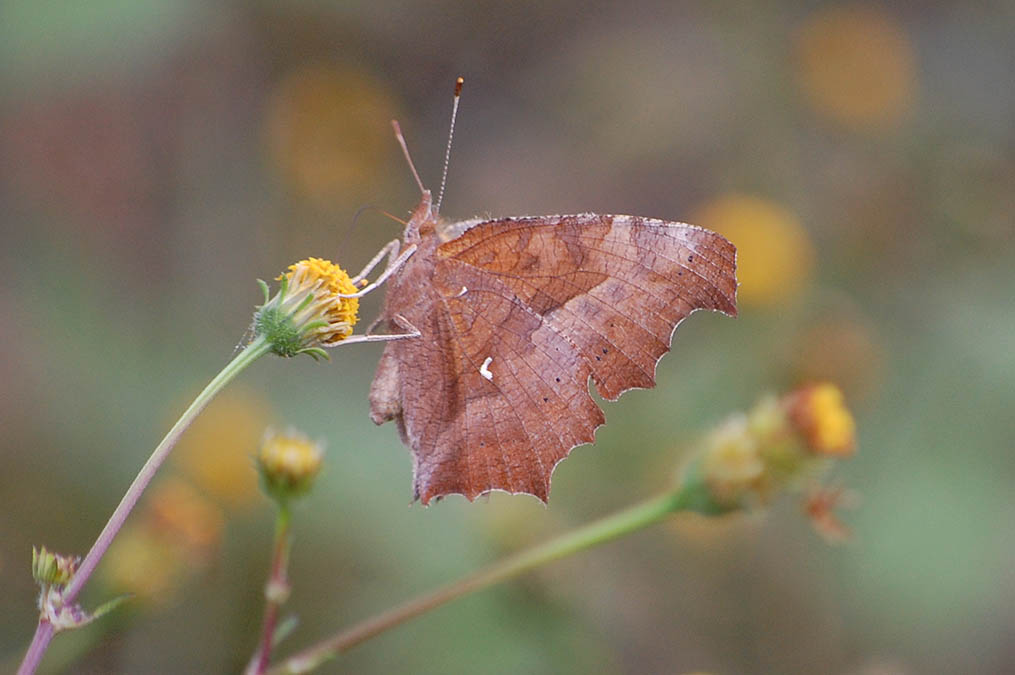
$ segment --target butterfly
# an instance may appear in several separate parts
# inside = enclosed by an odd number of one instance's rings
[[[654,387],[657,362],[669,349],[675,326],[699,308],[736,315],[736,248],[721,235],[693,225],[637,216],[590,213],[444,221],[415,171],[396,121],[394,129],[422,193],[421,199],[406,224],[402,239],[390,242],[371,263],[388,256],[387,268],[374,285],[388,282],[381,318],[391,330],[369,393],[370,417],[377,424],[394,421],[414,460],[413,496],[424,504],[455,492],[471,500],[493,490],[530,494],[547,501],[553,469],[576,446],[592,442],[605,417],[589,391],[590,378],[602,398],[613,401],[629,389]],[[455,112],[461,87],[461,78],[456,86]]]

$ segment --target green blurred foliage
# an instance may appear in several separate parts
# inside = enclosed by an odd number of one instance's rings
[[[409,507],[411,464],[392,427],[373,428],[365,396],[380,347],[336,349],[332,363],[264,361],[242,377],[248,412],[210,409],[221,428],[194,438],[258,437],[261,424],[290,423],[327,442],[326,472],[296,513],[290,608],[302,621],[287,647],[299,646],[524,545],[664,487],[692,438],[759,395],[823,376],[841,382],[858,417],[860,449],[840,478],[864,497],[848,518],[856,541],[833,550],[811,533],[795,504],[734,523],[688,523],[655,529],[457,603],[365,645],[324,669],[349,672],[998,672],[1015,669],[1009,630],[1015,621],[1015,454],[1015,248],[1015,92],[1010,85],[1015,14],[1005,3],[870,5],[798,3],[332,3],[7,2],[0,5],[0,325],[4,348],[0,363],[0,501],[0,646],[4,661],[18,661],[34,627],[34,590],[29,571],[32,544],[83,554],[146,456],[187,401],[227,360],[259,299],[255,278],[272,278],[299,256],[330,257],[355,270],[401,227],[365,204],[402,216],[415,204],[414,187],[390,133],[389,119],[398,116],[425,182],[437,187],[454,76],[467,78],[444,208],[449,216],[600,211],[686,219],[734,202],[790,215],[769,230],[763,217],[700,224],[749,232],[752,274],[791,279],[782,295],[745,293],[738,321],[698,314],[683,326],[651,392],[634,392],[605,407],[610,423],[558,468],[548,509],[528,497],[450,498],[428,509]],[[214,672],[240,669],[255,646],[272,521],[268,502],[192,469],[201,445],[165,471],[192,484],[227,517],[218,546],[188,557],[173,592],[55,641],[44,667],[53,671],[76,659],[75,672]],[[133,519],[164,532],[168,527],[152,495]],[[221,469],[252,483],[251,447]],[[807,238],[806,259],[785,256],[784,230]],[[99,574],[84,598],[94,606],[114,585]],[[372,298],[360,314],[372,318],[380,300]]]

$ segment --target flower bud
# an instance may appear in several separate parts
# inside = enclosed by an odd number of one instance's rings
[[[278,500],[285,500],[305,494],[311,487],[322,466],[323,452],[321,445],[311,441],[304,435],[292,430],[279,434],[268,430],[257,457],[257,461],[264,488],[269,495]]]
[[[855,445],[855,423],[849,410],[845,407],[841,391],[831,383],[807,386],[783,397],[765,396],[746,414],[734,414],[702,438],[682,474],[678,489],[684,509],[708,515],[718,515],[766,504],[780,494],[808,492],[804,509],[819,531],[830,540],[843,540],[849,531],[836,517],[835,508],[841,505],[842,488],[820,488],[821,481],[839,459],[851,454]]]
[[[702,469],[703,477],[717,502],[727,505],[739,505],[751,491],[757,488],[764,474],[765,466],[760,455],[757,441],[750,433],[745,416],[739,415],[731,418],[711,432],[704,441],[704,454],[702,460]]]
[[[70,581],[74,574],[80,561],[80,557],[74,557],[58,554],[50,551],[44,546],[40,548],[33,547],[32,571],[34,580],[42,586],[50,586],[63,587]]]

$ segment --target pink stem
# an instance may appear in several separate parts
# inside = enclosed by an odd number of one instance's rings
[[[162,440],[145,463],[114,511],[62,594],[61,600],[63,605],[71,607],[148,485],[177,442],[183,432],[221,389],[247,366],[270,350],[270,344],[262,337],[253,341],[224,368],[203,390]],[[35,671],[53,636],[53,626],[48,621],[40,620],[33,640],[19,670],[19,675],[29,675]]]
[[[247,670],[248,675],[260,675],[268,670],[279,611],[284,598],[278,594],[288,594],[288,556],[290,547],[289,536],[289,506],[281,505],[277,521],[274,551],[268,583],[266,589],[266,608],[261,640],[259,647]]]
[[[55,632],[52,623],[44,619],[40,619],[35,634],[18,671],[18,675],[29,675],[35,672]]]

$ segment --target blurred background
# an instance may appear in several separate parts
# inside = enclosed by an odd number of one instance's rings
[[[241,377],[188,432],[85,592],[86,607],[127,590],[138,597],[96,626],[56,638],[43,670],[83,672],[238,672],[255,648],[273,512],[258,490],[251,457],[266,426],[292,424],[328,445],[325,475],[296,511],[290,609],[302,622],[282,654],[513,551],[665,488],[693,440],[730,412],[804,382],[826,377],[841,385],[858,420],[859,450],[838,477],[863,496],[859,508],[844,515],[855,539],[839,548],[820,540],[792,500],[763,515],[716,521],[682,518],[456,603],[366,644],[325,668],[325,672],[890,673],[1015,671],[1015,302],[1015,87],[1015,11],[1011,3],[641,2],[239,2],[6,0],[0,7],[0,383],[0,598],[0,663],[14,667],[35,629],[35,589],[28,567],[33,543],[83,555],[155,443],[241,341],[260,296],[254,279],[270,279],[302,256],[328,257],[355,271],[402,227],[377,211],[406,215],[419,196],[389,128],[397,116],[427,186],[438,186],[455,76],[466,80],[443,212],[450,218],[591,211],[647,215],[718,228],[740,246],[741,318],[697,314],[682,326],[652,392],[633,392],[606,408],[609,425],[556,469],[549,508],[530,497],[449,498],[427,509],[410,505],[411,462],[393,427],[370,424],[366,395],[380,346],[335,349],[331,364],[265,359]],[[377,314],[379,296],[361,307],[365,322]]]

